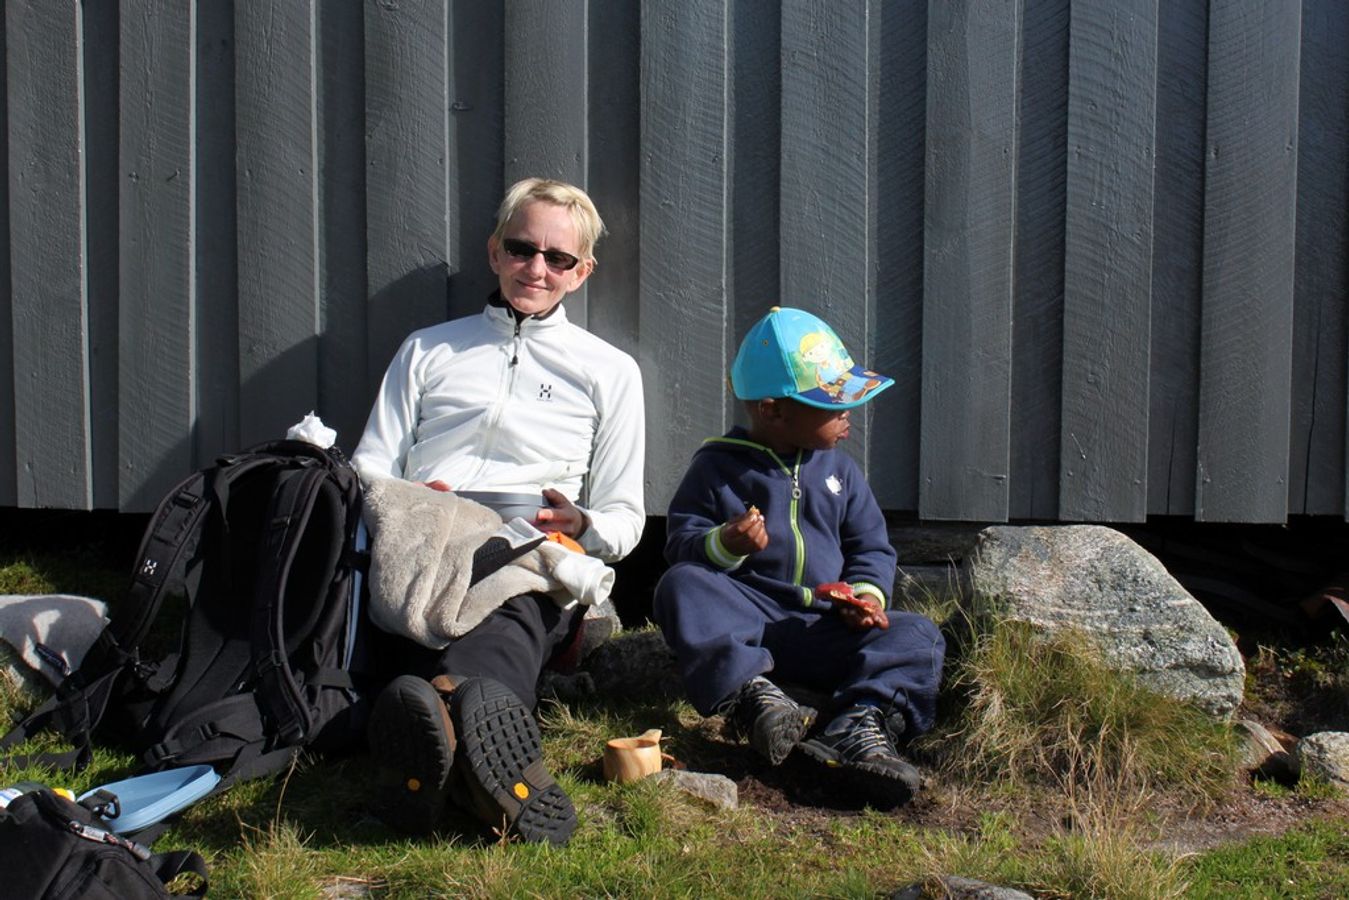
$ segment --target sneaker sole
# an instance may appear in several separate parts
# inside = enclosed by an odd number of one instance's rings
[[[433,831],[445,808],[449,777],[455,752],[453,731],[444,699],[427,681],[411,676],[400,676],[392,681],[378,696],[367,725],[367,732],[375,768],[374,782],[377,793],[372,804],[378,817],[391,827],[401,832],[417,834]]]
[[[487,808],[475,805],[474,810],[488,826],[500,830],[504,824],[504,834],[530,842],[566,843],[578,824],[572,802],[543,765],[541,739],[534,718],[510,689],[488,678],[474,678],[460,684],[451,697],[450,709],[459,742],[460,767],[465,779],[472,782],[477,794],[490,800]]]
[[[790,754],[813,725],[817,717],[817,710],[807,706],[798,706],[799,716],[783,716],[773,723],[773,727],[764,729],[762,733],[756,732],[751,741],[752,746],[765,757],[774,766],[781,764]]]
[[[812,740],[805,740],[797,745],[804,755],[834,772],[849,792],[865,798],[868,804],[880,810],[890,809],[904,805],[911,801],[920,788],[920,778],[915,768],[911,777],[907,778],[899,775],[889,768],[864,762],[845,762],[831,749]]]

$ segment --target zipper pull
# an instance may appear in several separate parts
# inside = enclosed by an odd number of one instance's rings
[[[518,348],[520,339],[521,327],[521,320],[517,317],[514,330],[512,352],[512,358],[509,365],[514,368],[518,363]]]

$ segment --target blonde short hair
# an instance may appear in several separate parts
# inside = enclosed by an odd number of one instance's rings
[[[565,208],[574,222],[579,240],[579,255],[583,261],[594,262],[593,252],[596,243],[605,231],[605,227],[591,199],[582,189],[561,181],[539,178],[527,178],[517,182],[508,189],[498,209],[492,240],[499,244],[512,218],[527,203],[537,201],[546,202]]]

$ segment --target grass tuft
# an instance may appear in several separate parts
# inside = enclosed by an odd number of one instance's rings
[[[1021,622],[994,622],[974,634],[963,654],[953,658],[943,701],[950,714],[917,746],[938,760],[944,779],[978,783],[999,782],[1012,789],[1030,785],[1055,785],[1067,791],[1109,788],[1126,794],[1157,787],[1180,791],[1198,801],[1230,787],[1234,776],[1233,741],[1228,726],[1185,704],[1161,699],[1130,676],[1107,667],[1087,638],[1069,632],[1046,637]]]

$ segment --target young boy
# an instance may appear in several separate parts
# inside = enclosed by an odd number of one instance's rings
[[[919,773],[897,753],[895,739],[917,735],[931,727],[945,644],[934,623],[918,614],[886,611],[886,597],[896,575],[896,560],[878,504],[857,465],[836,446],[848,436],[850,410],[871,400],[893,383],[892,379],[855,365],[831,327],[803,310],[775,307],[750,329],[734,361],[729,380],[736,397],[746,402],[751,425],[708,440],[698,450],[669,507],[665,555],[671,567],[655,589],[654,616],[676,654],[689,698],[702,715],[723,714],[730,729],[776,766],[798,745],[808,757],[851,775],[878,805],[904,803],[919,788]],[[817,711],[792,701],[773,680],[831,692],[828,723],[807,739]]]

